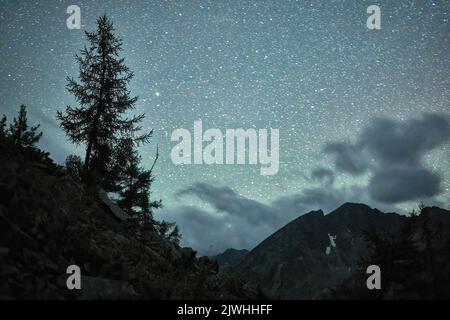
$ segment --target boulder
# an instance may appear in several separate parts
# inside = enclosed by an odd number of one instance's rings
[[[111,213],[113,217],[120,221],[128,220],[131,217],[123,211],[116,203],[109,198],[106,192],[102,189],[100,189],[99,193],[99,197],[102,203],[107,210],[107,211]]]

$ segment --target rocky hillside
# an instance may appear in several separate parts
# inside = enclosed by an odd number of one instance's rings
[[[322,211],[314,211],[301,216],[288,224],[265,240],[249,253],[244,258],[234,269],[247,277],[254,285],[258,285],[264,294],[272,298],[287,299],[320,299],[328,296],[332,290],[351,277],[358,266],[358,263],[368,250],[364,235],[365,231],[375,230],[397,235],[408,218],[394,213],[384,213],[362,204],[346,203],[326,216]],[[450,212],[437,208],[425,208],[425,212],[442,226],[445,230],[450,231]]]
[[[196,258],[196,252],[189,248],[181,248],[153,231],[141,230],[136,220],[130,219],[100,190],[85,192],[84,186],[74,181],[63,168],[54,164],[47,154],[37,149],[17,147],[8,140],[0,136],[0,299],[95,299],[99,298],[116,299],[234,299],[254,297],[254,293],[240,281],[229,276],[219,275],[217,264],[207,258]],[[66,268],[73,264],[79,265],[82,275],[81,290],[68,290],[66,286]]]

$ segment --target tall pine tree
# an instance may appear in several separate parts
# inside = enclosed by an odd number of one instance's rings
[[[141,128],[137,125],[143,120],[144,114],[130,118],[126,118],[124,113],[133,109],[138,97],[131,97],[130,92],[127,88],[129,81],[133,78],[133,74],[125,64],[123,58],[119,58],[119,54],[122,49],[122,41],[115,35],[113,24],[105,15],[97,19],[97,30],[93,32],[84,32],[90,45],[84,48],[76,58],[79,65],[79,83],[72,78],[68,78],[67,90],[75,96],[80,106],[76,107],[67,106],[65,113],[58,112],[57,117],[62,127],[73,143],[77,144],[84,144],[86,148],[83,170],[83,174],[88,183],[93,176],[102,176],[102,185],[105,179],[114,179],[110,174],[110,166],[114,148],[124,137],[132,139],[136,143],[148,140],[151,134],[138,135],[137,133]]]

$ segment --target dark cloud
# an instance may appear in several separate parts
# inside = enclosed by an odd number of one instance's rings
[[[203,183],[197,183],[177,193],[180,195],[190,194],[196,196],[200,199],[210,204],[218,211],[227,213],[234,216],[238,216],[249,223],[257,225],[264,224],[272,224],[276,222],[277,216],[273,209],[258,202],[241,196],[228,187],[218,187]]]
[[[386,203],[394,203],[411,200],[418,200],[431,197],[438,194],[440,191],[440,177],[424,168],[418,167],[411,167],[405,166],[403,167],[389,167],[374,173],[374,174],[369,183],[368,190],[372,198],[378,201]]]
[[[335,165],[337,169],[354,175],[358,175],[364,173],[368,168],[368,164],[367,160],[363,157],[361,157],[361,149],[359,146],[345,143],[330,143],[325,147],[324,151],[335,156]]]
[[[311,180],[321,182],[319,183],[332,184],[334,183],[334,173],[332,170],[325,168],[317,168],[311,171]]]
[[[182,235],[182,245],[191,247],[198,251],[200,255],[213,255],[224,251],[229,248],[245,248],[249,249],[255,246],[274,231],[273,227],[266,225],[255,225],[236,216],[231,215],[225,212],[221,214],[203,210],[197,207],[189,206],[183,206],[172,209],[168,209],[158,210],[156,214],[157,218],[169,221],[175,221],[179,227]]]
[[[359,139],[359,143],[365,147],[371,155],[384,164],[390,165],[393,164],[412,164],[416,165],[420,163],[423,156],[428,152],[448,142],[450,138],[450,124],[448,116],[437,114],[425,114],[419,119],[412,119],[402,122],[395,121],[391,119],[378,118],[371,122],[363,131]]]
[[[349,188],[338,188],[330,185],[326,187],[322,186],[317,188],[310,188],[304,189],[301,193],[289,196],[281,197],[272,202],[272,206],[281,212],[288,213],[294,213],[294,217],[304,213],[313,210],[321,209],[325,212],[329,212],[346,202],[366,202],[367,199],[363,188],[356,186]]]
[[[442,146],[450,141],[450,123],[448,115],[434,114],[426,114],[418,119],[411,119],[407,121],[395,121],[391,119],[377,118],[366,127],[358,137],[356,143],[333,143],[326,146],[325,151],[335,156],[335,167],[340,171],[356,175],[369,171],[371,175],[367,191],[373,200],[391,204],[404,201],[419,200],[439,195],[441,179],[438,174],[425,167],[423,163],[423,157],[429,152],[438,147]]]

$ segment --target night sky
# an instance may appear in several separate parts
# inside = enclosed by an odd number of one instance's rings
[[[229,247],[250,248],[281,226],[307,211],[321,208],[327,213],[346,201],[361,202],[384,210],[409,211],[420,201],[447,207],[450,202],[450,161],[449,96],[450,90],[449,1],[365,1],[359,0],[327,1],[223,1],[36,1],[0,0],[0,111],[12,119],[21,103],[28,106],[30,123],[41,123],[44,136],[40,144],[60,164],[69,153],[83,154],[83,148],[77,149],[69,143],[55,118],[56,111],[75,104],[74,98],[65,90],[66,76],[77,77],[78,68],[73,57],[86,43],[82,29],[94,30],[96,17],[106,13],[113,20],[117,33],[123,40],[125,62],[136,75],[129,86],[133,94],[139,96],[136,113],[146,113],[145,128],[156,130],[152,142],[140,149],[145,166],[151,167],[158,142],[160,150],[152,198],[162,198],[165,208],[155,213],[158,218],[176,221],[180,226],[184,244],[195,247],[202,253],[214,253]],[[280,132],[280,171],[274,176],[260,176],[258,165],[196,165],[174,166],[169,154],[175,143],[170,141],[171,132],[179,127],[192,131],[194,120],[202,120],[204,128],[232,129],[237,128],[278,128]],[[76,3],[81,9],[82,30],[69,30],[66,26],[66,7]],[[368,30],[366,8],[373,4],[381,6],[381,30]]]

